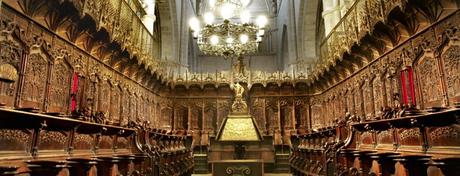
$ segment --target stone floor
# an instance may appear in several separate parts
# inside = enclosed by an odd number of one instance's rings
[[[265,173],[264,176],[292,176],[292,174],[276,174],[272,173],[274,174],[270,173]],[[210,176],[213,174],[192,174],[192,176]]]

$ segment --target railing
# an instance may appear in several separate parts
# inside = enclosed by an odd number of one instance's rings
[[[153,65],[153,60],[159,58],[159,47],[158,40],[147,28],[142,22],[141,17],[145,12],[138,0],[132,0],[128,2],[125,0],[72,0],[76,8],[81,12],[82,16],[88,15],[95,20],[98,30],[104,28],[109,34],[111,40],[120,44],[122,48],[127,50],[131,54],[139,59],[139,62],[148,65]]]
[[[320,58],[317,63],[315,71],[320,72],[325,68],[336,63],[334,62],[341,58],[345,52],[348,52],[354,44],[358,43],[364,36],[372,30],[375,24],[381,21],[385,22],[385,18],[396,6],[403,6],[406,0],[356,0],[347,12],[338,23],[324,39],[320,45]]]
[[[182,74],[174,74],[172,80],[172,85],[183,85],[187,87],[191,85],[199,85],[203,86],[209,84],[213,84],[216,86],[223,84],[230,84],[234,82],[243,82],[248,83],[248,87],[255,84],[260,84],[264,86],[270,83],[281,85],[283,83],[289,82],[295,84],[301,82],[306,83],[309,79],[308,72],[295,72],[297,71],[289,72],[274,72],[252,71],[248,71],[243,74],[238,73],[234,73],[230,71],[223,71],[217,72],[213,73],[191,73],[187,72]]]

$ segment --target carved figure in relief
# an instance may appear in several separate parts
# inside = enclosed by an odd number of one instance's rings
[[[422,59],[417,67],[419,75],[423,75],[424,79],[420,81],[421,89],[423,97],[423,105],[424,107],[436,105],[438,100],[440,100],[442,96],[441,95],[442,91],[439,88],[440,83],[439,78],[440,75],[438,74],[437,65],[434,58],[430,57],[426,57],[424,58],[420,58]]]
[[[457,99],[454,101],[460,102],[460,46],[456,45],[452,46],[445,51],[443,55],[445,68],[446,72],[446,81],[448,92],[449,99]]]
[[[238,82],[235,84],[230,85],[230,87],[235,93],[235,97],[234,101],[232,105],[232,112],[236,112],[241,113],[247,112],[247,106],[246,102],[243,97],[244,90],[244,86],[243,88]]]
[[[54,66],[53,71],[53,76],[51,90],[51,97],[50,101],[52,106],[60,107],[65,108],[70,100],[69,88],[70,82],[70,72],[67,66],[64,65],[64,63],[60,62]]]
[[[216,130],[214,124],[215,126],[216,110],[216,109],[214,105],[215,104],[209,103],[205,106],[205,114],[204,114],[206,121],[206,129],[211,131]]]
[[[252,105],[252,114],[254,118],[255,118],[257,122],[259,127],[260,127],[261,131],[265,132],[266,131],[265,126],[266,124],[264,115],[263,102],[264,104],[263,99],[256,98],[253,102]]]
[[[32,54],[29,58],[29,62],[26,68],[25,75],[27,84],[24,84],[24,91],[23,91],[25,95],[23,96],[26,100],[34,102],[41,103],[44,101],[45,86],[45,82],[47,77],[48,64],[45,57],[44,59],[40,54]],[[38,108],[40,107],[36,107],[34,108]]]
[[[235,94],[235,98],[243,98],[243,94],[245,90],[244,89],[238,82],[235,84],[230,85],[230,87],[233,91],[234,89]]]
[[[395,118],[399,117],[400,111],[402,110],[401,106],[399,93],[394,93],[393,96],[394,109],[393,110],[392,117]]]

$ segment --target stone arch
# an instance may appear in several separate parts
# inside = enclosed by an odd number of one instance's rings
[[[160,28],[161,34],[160,38],[161,50],[161,57],[165,57],[172,58],[174,53],[175,53],[174,46],[177,46],[177,39],[173,36],[178,36],[178,31],[177,26],[180,26],[177,24],[176,15],[176,7],[175,1],[163,0],[159,0],[157,4],[159,15],[160,16],[156,19],[160,18],[159,22]]]
[[[278,60],[278,70],[283,70],[287,65],[286,61],[289,61],[288,56],[289,58],[289,52],[288,47],[289,49],[288,43],[287,26],[285,25],[283,25],[282,31],[281,44],[281,48]]]
[[[306,1],[300,1],[299,24],[299,33],[298,42],[301,48],[297,50],[299,51],[298,55],[305,58],[298,58],[309,62],[313,62],[318,55],[317,51],[319,50],[319,42],[321,38],[317,35],[319,18],[321,18],[319,10],[320,0],[310,0]]]

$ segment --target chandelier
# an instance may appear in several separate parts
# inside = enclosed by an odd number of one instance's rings
[[[245,54],[256,52],[264,34],[264,28],[267,22],[267,18],[264,16],[259,16],[255,21],[255,23],[251,21],[251,14],[244,10],[249,3],[249,0],[210,0],[209,4],[211,11],[207,12],[203,15],[204,26],[201,26],[199,18],[193,18],[188,22],[193,33],[194,38],[196,38],[199,49],[205,54],[219,56],[223,56],[224,58],[239,57]],[[215,19],[215,14],[218,10],[223,20],[218,23],[214,23]],[[240,18],[231,18],[237,14],[238,14]]]

